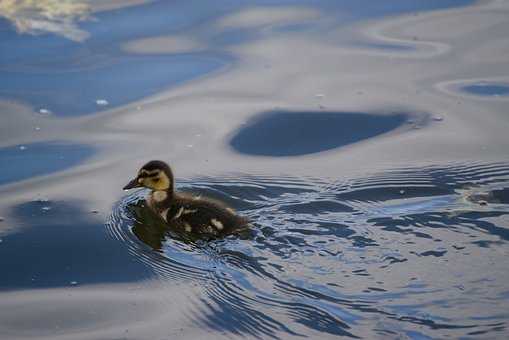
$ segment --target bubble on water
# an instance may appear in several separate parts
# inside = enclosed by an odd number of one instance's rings
[[[22,151],[27,149],[27,147],[23,145],[19,146],[19,149],[22,150]]]
[[[443,121],[443,117],[439,116],[434,116],[433,119],[435,121]]]
[[[97,99],[96,102],[97,105],[104,106],[109,105],[109,102],[105,99]]]
[[[321,99],[325,97],[325,95],[323,94],[316,94],[315,97],[319,99]]]
[[[78,282],[76,281],[70,281],[70,285],[74,286],[78,285]]]
[[[405,190],[401,190],[398,192],[402,195],[403,195],[407,192]]]
[[[40,110],[39,108],[39,113],[42,114],[46,114],[44,115],[51,114],[51,111],[47,109],[43,108],[41,108]]]
[[[52,210],[51,209],[51,207],[49,206],[45,206],[41,208],[41,210],[46,211]]]
[[[37,126],[35,127],[34,128],[35,131],[39,131],[42,129],[38,126]]]

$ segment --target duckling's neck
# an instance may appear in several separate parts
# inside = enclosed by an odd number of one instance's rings
[[[166,209],[166,208],[170,207],[171,203],[173,200],[174,193],[173,191],[168,189],[169,190],[155,190],[151,192],[150,197],[150,205],[157,210],[157,211]]]

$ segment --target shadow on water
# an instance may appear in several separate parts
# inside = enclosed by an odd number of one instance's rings
[[[14,206],[11,211],[12,220],[18,231],[1,237],[0,252],[0,267],[3,273],[0,279],[0,290],[57,287],[86,284],[137,281],[153,276],[153,270],[137,260],[135,254],[129,254],[124,245],[104,237],[104,223],[93,214],[82,210],[80,202],[70,202],[39,200]]]
[[[123,243],[164,281],[189,280],[203,287],[205,292],[192,316],[194,321],[215,330],[241,335],[279,338],[281,334],[309,336],[310,332],[360,338],[366,326],[376,335],[390,334],[440,337],[446,334],[457,337],[473,333],[497,335],[504,331],[505,315],[500,306],[480,307],[487,294],[477,283],[489,279],[491,290],[502,296],[506,290],[505,280],[496,275],[504,264],[502,250],[509,240],[509,234],[503,223],[509,213],[509,166],[502,164],[460,164],[446,167],[430,167],[398,170],[356,180],[333,182],[310,179],[258,177],[207,178],[181,182],[181,188],[226,200],[254,224],[251,237],[243,238],[234,236],[209,242],[187,241],[139,213],[133,214],[132,206],[143,207],[144,190],[129,196],[116,207],[107,225],[108,234]],[[483,267],[482,272],[471,268]],[[416,305],[416,296],[421,303]]]
[[[57,141],[54,142],[44,142],[0,148],[0,162],[2,165],[2,169],[0,173],[0,185],[49,174],[67,169],[77,165],[81,163],[95,153],[95,149],[91,146]]]
[[[230,140],[230,145],[238,152],[251,155],[268,156],[297,156],[329,150],[358,142],[395,130],[409,120],[410,115],[405,113],[379,114],[374,114],[355,112],[302,112],[272,111],[257,115],[240,128]]]

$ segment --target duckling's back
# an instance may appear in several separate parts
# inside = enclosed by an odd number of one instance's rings
[[[233,233],[246,227],[248,222],[247,219],[236,214],[234,210],[226,206],[221,202],[208,198],[203,198],[184,194],[180,194],[175,196],[171,208],[168,212],[168,222],[189,233],[203,234],[207,234],[215,236],[220,236]]]

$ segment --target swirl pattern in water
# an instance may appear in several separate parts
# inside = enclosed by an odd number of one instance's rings
[[[192,321],[224,332],[264,338],[282,338],[292,335],[331,337],[339,335],[351,337],[427,337],[502,335],[506,326],[509,275],[505,258],[508,254],[509,166],[505,164],[458,164],[453,166],[398,170],[356,180],[332,181],[310,178],[244,176],[184,181],[180,188],[223,199],[252,220],[252,234],[205,242],[172,234],[143,208],[144,191],[128,196],[116,206],[108,224],[109,235],[119,240],[159,275],[162,282],[170,287],[175,282],[204,287],[192,317]]]

